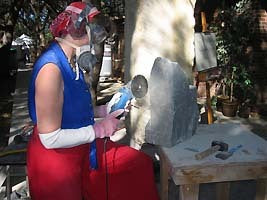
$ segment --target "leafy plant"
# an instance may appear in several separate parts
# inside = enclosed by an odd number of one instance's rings
[[[249,74],[250,58],[248,49],[249,49],[252,40],[255,35],[254,34],[255,19],[257,19],[253,17],[253,0],[239,0],[235,5],[222,9],[215,18],[213,23],[209,27],[216,35],[216,44],[218,65],[222,67],[223,71],[223,82],[228,90],[228,94],[230,97],[230,101],[233,101],[233,97],[237,95],[234,89],[238,88],[242,90],[247,95],[243,95],[247,97],[248,91],[252,89],[252,84],[253,82]]]

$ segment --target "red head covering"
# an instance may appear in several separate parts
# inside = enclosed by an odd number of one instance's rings
[[[85,21],[84,21],[79,29],[77,29],[74,25],[78,18],[78,16],[86,6],[86,3],[82,2],[74,2],[67,6],[65,10],[61,13],[53,20],[51,26],[50,24],[50,29],[54,37],[61,37],[66,35],[67,34],[71,34],[72,37],[78,38],[83,36],[86,34]],[[96,15],[100,13],[97,9],[96,7],[92,7],[87,17],[89,22],[92,21],[93,17]]]

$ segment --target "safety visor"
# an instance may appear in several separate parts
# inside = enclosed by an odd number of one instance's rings
[[[71,4],[64,10],[69,13],[70,13],[71,22],[70,22],[68,27],[67,28],[67,32],[74,38],[80,38],[87,34],[86,27],[88,21],[90,23],[93,19],[94,16],[100,13],[97,9],[97,8],[91,5],[92,4],[87,4],[80,2],[75,2]]]
[[[94,16],[100,13],[95,7],[90,4],[89,7],[86,3],[82,2],[75,2],[73,3],[72,3],[61,13],[53,20],[50,26],[50,29],[54,37],[63,37],[67,34],[70,34],[73,38],[78,39],[82,37],[87,34],[86,31],[86,25],[88,21],[89,23],[93,20]],[[81,18],[83,14],[87,14],[85,16]]]
[[[88,22],[91,22],[94,16],[100,13],[100,11],[98,11],[98,9],[90,4],[88,4],[81,2],[75,2],[71,4],[65,9],[65,11],[69,11],[76,14],[81,17],[84,18],[86,17]],[[81,15],[85,14],[84,15],[86,16],[80,16]],[[83,14],[82,12],[83,10]]]

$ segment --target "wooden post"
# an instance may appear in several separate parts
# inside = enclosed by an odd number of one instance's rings
[[[255,200],[267,200],[267,179],[259,179],[261,180],[257,180],[256,189],[256,195]]]
[[[206,96],[207,112],[208,124],[212,124],[213,122],[213,114],[211,105],[210,90],[210,86],[208,80],[205,81],[206,85]],[[201,14],[202,30],[202,32],[206,32],[207,31],[207,27],[206,18],[205,12],[202,11]],[[205,75],[203,75],[207,77],[206,71],[205,73],[204,71]]]
[[[202,30],[202,32],[206,32],[207,31],[207,27],[206,18],[205,12],[202,11],[201,14]]]
[[[230,190],[230,182],[223,182],[219,183],[216,183],[216,200],[229,200]]]
[[[11,180],[10,173],[9,169],[10,171],[10,166],[7,166],[8,169],[7,170],[6,185],[6,192],[7,200],[11,200],[11,195],[12,191]]]
[[[194,184],[192,185],[180,185],[179,198],[179,200],[198,200],[199,192],[199,184]]]
[[[160,148],[159,147],[160,151],[160,199],[163,200],[168,200],[168,168],[166,159],[164,154]]]
[[[207,112],[208,116],[207,114],[208,118],[208,124],[212,124],[213,122],[213,114],[211,105],[210,90],[210,86],[208,81],[206,81],[206,98],[207,108],[208,114]]]

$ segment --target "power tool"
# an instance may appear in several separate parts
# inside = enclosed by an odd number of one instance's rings
[[[115,111],[119,109],[124,109],[130,101],[134,98],[141,98],[145,96],[148,90],[148,84],[146,78],[142,75],[136,75],[134,78],[121,88],[119,89],[118,93],[113,96],[119,94],[119,96],[115,97],[116,99],[113,105],[111,106],[110,113]]]

